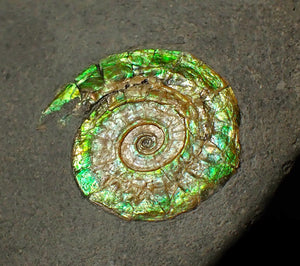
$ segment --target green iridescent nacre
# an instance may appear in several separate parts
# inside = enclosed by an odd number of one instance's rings
[[[84,120],[77,133],[73,148],[73,167],[76,180],[83,193],[93,202],[104,207],[125,219],[156,221],[170,218],[194,208],[218,187],[239,165],[238,120],[238,105],[232,90],[228,83],[209,67],[188,53],[156,49],[147,49],[112,55],[89,67],[76,77],[74,83],[67,84],[43,113],[42,118],[61,109],[67,103],[77,99],[76,109],[83,105],[90,110],[89,117]]]

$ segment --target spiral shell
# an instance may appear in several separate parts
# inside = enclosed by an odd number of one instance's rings
[[[232,90],[228,83],[209,67],[189,54],[177,51],[146,49],[113,55],[101,60],[99,64],[93,65],[84,71],[76,78],[74,83],[67,84],[60,93],[44,112],[43,116],[59,110],[66,103],[77,98],[81,99],[77,107],[81,105],[89,106],[90,110],[89,116],[83,122],[76,135],[73,148],[73,166],[76,179],[81,190],[92,202],[105,207],[121,217],[127,219],[155,221],[167,219],[194,208],[203,200],[238,167],[238,157],[240,148],[238,140],[238,105]]]

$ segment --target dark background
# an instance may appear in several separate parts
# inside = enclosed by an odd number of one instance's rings
[[[300,196],[299,190],[300,184],[300,157],[298,156],[294,163],[290,173],[286,175],[263,212],[253,224],[249,224],[248,227],[242,235],[230,248],[226,250],[216,265],[244,265],[245,261],[250,265],[268,265],[272,263],[276,264],[281,263],[285,265],[291,265],[299,263],[299,258],[298,254],[300,231],[300,210],[299,212]]]
[[[297,256],[296,244],[290,244],[297,239],[299,219],[299,185],[297,168],[288,175],[300,150],[299,25],[299,1],[289,0],[267,0],[155,1],[96,0],[74,1],[1,0],[0,5],[0,169],[0,265],[209,265],[231,263],[243,264],[249,262],[259,264],[282,259],[286,262]],[[66,127],[60,127],[55,120],[49,121],[44,131],[36,129],[42,111],[53,98],[60,86],[71,81],[81,71],[88,66],[111,54],[139,48],[160,48],[187,51],[204,61],[229,81],[237,98],[241,113],[240,140],[241,145],[240,166],[237,171],[220,190],[194,210],[167,221],[155,223],[137,222],[126,222],[89,203],[82,195],[73,177],[71,165],[71,152],[74,135],[80,124],[80,118],[70,120]]]

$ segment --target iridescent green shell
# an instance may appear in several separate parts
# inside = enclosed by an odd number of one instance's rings
[[[43,113],[42,117],[61,109],[64,104],[78,98],[77,110],[83,104],[91,109],[89,117],[84,120],[77,133],[73,148],[73,166],[76,180],[83,193],[93,202],[104,207],[123,218],[130,220],[141,220],[156,221],[170,218],[194,208],[228,178],[238,166],[240,146],[238,140],[238,105],[232,90],[228,83],[209,67],[188,53],[177,51],[147,49],[112,55],[89,67],[76,77],[74,83],[67,84]]]

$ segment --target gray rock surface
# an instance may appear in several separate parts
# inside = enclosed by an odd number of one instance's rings
[[[0,5],[0,75],[1,79],[0,102],[0,138],[1,189],[0,196],[0,265],[9,265],[205,265],[214,263],[222,253],[262,211],[300,149],[300,119],[299,56],[299,1],[280,0],[142,1],[93,0],[79,1],[41,1],[1,0]],[[230,82],[238,100],[241,111],[240,137],[242,148],[240,168],[224,187],[193,211],[179,216],[172,220],[154,223],[140,222],[126,222],[89,203],[81,194],[72,175],[71,163],[71,146],[78,123],[74,122],[62,129],[53,122],[45,131],[35,130],[41,111],[52,99],[59,86],[72,80],[76,74],[89,65],[110,54],[137,48],[149,48],[182,49],[191,53],[210,65]]]

